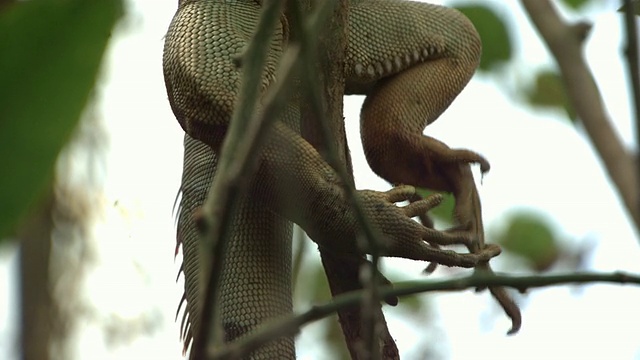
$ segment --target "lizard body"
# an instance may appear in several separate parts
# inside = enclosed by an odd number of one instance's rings
[[[467,232],[442,232],[421,225],[409,219],[426,210],[424,204],[404,209],[394,204],[413,196],[412,188],[400,187],[385,193],[363,190],[357,192],[371,222],[385,237],[385,255],[435,262],[449,266],[488,267],[488,260],[499,253],[499,248],[484,243],[479,199],[470,169],[469,163],[480,163],[483,171],[489,170],[488,162],[472,151],[451,149],[421,132],[445,110],[470,79],[478,64],[481,50],[480,39],[472,24],[455,10],[430,4],[384,0],[354,0],[350,2],[349,25],[349,46],[346,51],[345,93],[367,95],[361,114],[361,133],[368,161],[374,171],[393,184],[405,184],[452,192],[456,198],[456,216]],[[296,101],[291,101],[283,118],[276,122],[261,153],[257,172],[234,218],[227,264],[222,275],[221,293],[222,319],[226,342],[238,338],[268,319],[291,312],[290,255],[291,221],[299,224],[316,243],[339,253],[359,253],[358,246],[342,239],[354,238],[360,230],[337,174],[299,134],[300,111]],[[260,15],[260,3],[253,1],[183,0],[180,4],[166,37],[163,64],[166,86],[173,112],[186,133],[183,176],[177,238],[183,249],[187,325],[183,331],[186,347],[198,329],[202,295],[200,267],[202,253],[194,215],[203,203],[214,176],[217,157],[238,96],[241,72],[235,61],[250,41]],[[271,40],[261,84],[262,92],[274,81],[277,64],[287,44],[287,22],[281,21]],[[291,358],[295,357],[292,338],[285,338],[253,353],[254,358]],[[463,243],[469,247],[471,254],[460,254],[430,246]],[[503,293],[501,304],[511,306],[511,315],[519,317],[516,306]]]

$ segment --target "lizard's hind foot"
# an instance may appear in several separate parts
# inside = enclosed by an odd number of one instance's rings
[[[376,148],[365,147],[366,156],[370,166],[374,172],[386,180],[394,184],[407,184],[418,187],[454,193],[459,186],[458,182],[463,176],[461,168],[473,164],[479,164],[483,174],[490,170],[490,164],[484,157],[475,152],[465,149],[453,149],[435,138],[419,134],[412,135],[406,134],[393,134],[398,136],[398,140],[391,137],[382,144],[380,139]]]

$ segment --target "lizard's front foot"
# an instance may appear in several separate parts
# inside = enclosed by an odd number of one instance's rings
[[[463,244],[467,245],[479,241],[473,232],[467,231],[441,231],[426,227],[410,219],[423,214],[440,203],[442,196],[437,194],[403,207],[397,207],[395,203],[408,200],[415,195],[415,189],[411,186],[399,186],[387,192],[382,192],[363,190],[358,192],[365,211],[372,225],[381,233],[383,242],[381,251],[384,256],[399,257],[416,260],[429,261],[449,266],[473,267],[500,254],[500,248],[495,245],[488,245],[473,253],[458,253],[454,251],[440,249],[429,244]]]

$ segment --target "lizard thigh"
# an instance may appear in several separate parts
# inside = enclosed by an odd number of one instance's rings
[[[252,2],[233,2],[223,3],[201,0],[195,0],[181,6],[172,21],[165,39],[163,66],[166,86],[172,109],[184,131],[193,137],[215,148],[220,145],[226,133],[226,129],[239,97],[241,73],[241,57],[252,38],[259,19],[260,9],[259,4]],[[271,40],[261,84],[263,90],[274,80],[276,67],[283,50],[285,33],[282,23],[274,34]]]
[[[371,167],[378,175],[395,184],[401,183],[447,191],[453,191],[452,177],[456,176],[457,170],[448,171],[450,167],[456,168],[459,162],[486,162],[479,155],[467,150],[454,150],[436,139],[423,135],[424,128],[439,117],[464,87],[473,73],[458,59],[442,58],[421,63],[380,81],[365,100],[361,113],[361,133],[363,145],[367,159]]]

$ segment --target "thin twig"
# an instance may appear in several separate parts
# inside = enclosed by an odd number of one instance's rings
[[[640,286],[640,275],[634,275],[621,272],[607,273],[577,273],[541,276],[521,276],[491,275],[476,272],[472,275],[460,278],[437,281],[431,281],[425,280],[400,282],[390,286],[379,287],[378,292],[382,297],[393,296],[401,297],[425,292],[442,291],[458,291],[472,288],[501,287],[511,287],[523,292],[532,288],[571,284],[602,283],[634,284]],[[326,317],[344,308],[360,304],[367,295],[366,290],[362,290],[343,294],[324,304],[312,307],[308,310],[300,314],[275,320],[253,333],[233,343],[227,344],[223,349],[212,349],[211,352],[216,359],[239,359],[267,343],[281,337],[294,335],[298,333],[301,327],[309,323]]]

